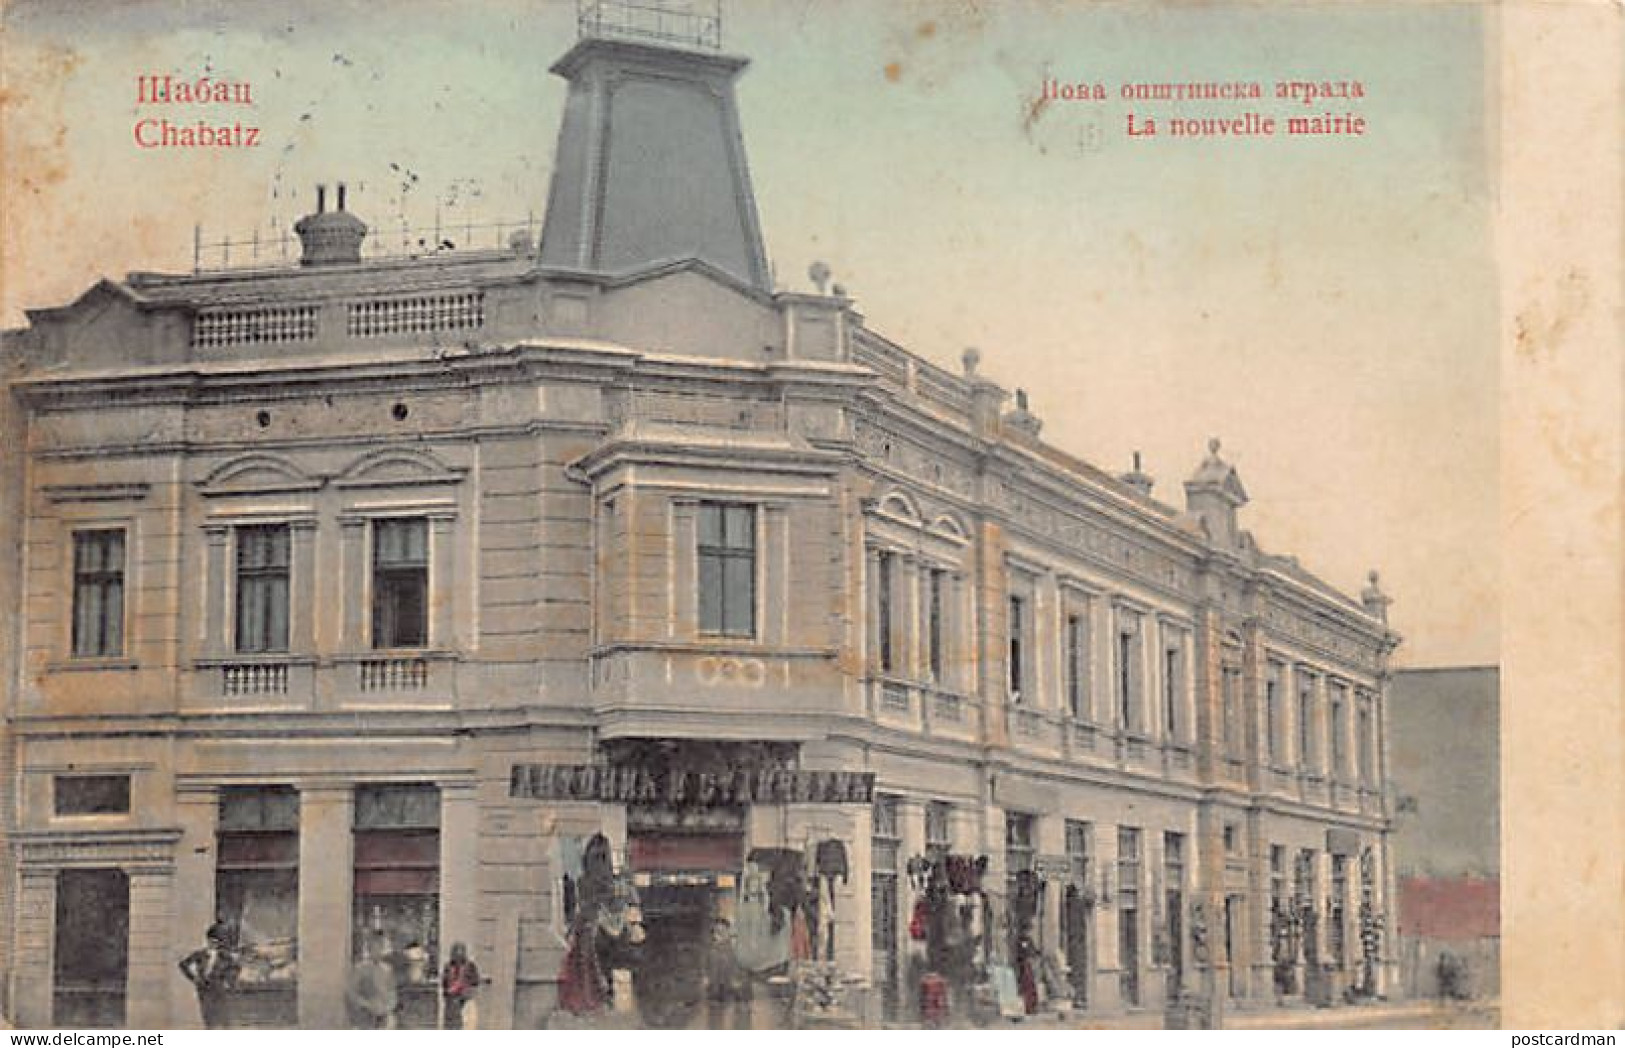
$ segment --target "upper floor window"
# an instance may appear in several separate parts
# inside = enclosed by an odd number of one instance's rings
[[[1342,777],[1346,772],[1345,762],[1346,758],[1345,739],[1346,702],[1344,689],[1339,686],[1332,689],[1330,700],[1330,710],[1331,772],[1334,777]]]
[[[882,673],[893,673],[896,669],[896,637],[894,607],[895,567],[896,555],[890,552],[880,552],[876,561],[877,616],[876,620],[879,667]]]
[[[131,811],[130,794],[130,777],[127,773],[106,775],[57,775],[53,781],[53,805],[57,816],[118,814],[127,814]]]
[[[1298,752],[1299,766],[1306,770],[1312,767],[1315,757],[1313,746],[1313,701],[1314,682],[1308,678],[1304,678],[1299,682],[1298,701]]]
[[[1075,613],[1067,616],[1065,637],[1066,657],[1066,686],[1068,711],[1075,717],[1084,717],[1086,710],[1086,698],[1085,683],[1087,671],[1087,627],[1083,615]]]
[[[1184,677],[1183,652],[1179,643],[1170,643],[1165,647],[1163,681],[1164,729],[1168,738],[1173,739],[1180,735],[1180,694]]]
[[[755,632],[756,578],[756,533],[755,508],[751,506],[706,502],[699,505],[698,534],[699,623],[703,633],[737,637],[753,637]]]
[[[1008,663],[1009,689],[1011,700],[1018,703],[1023,700],[1026,685],[1024,660],[1026,656],[1026,602],[1024,596],[1012,595],[1009,600],[1008,645]]]
[[[125,571],[125,533],[123,528],[74,532],[72,652],[75,657],[104,657],[122,654]]]
[[[1281,714],[1280,707],[1280,689],[1281,669],[1279,664],[1271,662],[1266,676],[1265,691],[1266,744],[1269,761],[1273,765],[1278,764],[1280,755]]]
[[[286,524],[242,526],[236,529],[236,651],[246,653],[281,652],[288,650],[290,527]]]
[[[1370,784],[1374,779],[1372,755],[1373,751],[1371,728],[1371,710],[1369,700],[1362,698],[1359,704],[1357,715],[1357,730],[1356,741],[1359,779],[1362,784]]]
[[[932,681],[940,683],[944,680],[944,629],[946,572],[941,569],[931,569],[927,577],[927,617],[926,626],[927,664]]]
[[[374,648],[412,648],[426,646],[429,602],[428,530],[425,518],[394,518],[374,520],[373,571],[373,619],[372,642]]]
[[[1119,627],[1117,638],[1117,678],[1116,683],[1119,726],[1124,732],[1138,727],[1137,712],[1139,704],[1140,656],[1140,639],[1138,630],[1129,624]]]
[[[1221,675],[1222,728],[1224,749],[1230,756],[1240,756],[1243,750],[1243,714],[1241,698],[1242,686],[1242,670],[1235,666],[1224,666]]]

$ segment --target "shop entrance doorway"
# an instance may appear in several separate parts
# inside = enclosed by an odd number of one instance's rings
[[[65,869],[57,874],[53,966],[53,998],[52,1021],[54,1026],[73,1028],[112,1028],[125,1026],[128,971],[129,909],[129,882],[125,871],[114,869]]]
[[[634,989],[643,1023],[657,1029],[701,1028],[708,1024],[706,974],[713,924],[720,917],[731,918],[729,903],[743,862],[743,835],[738,833],[628,833],[628,862],[640,899],[646,936],[643,952],[645,961],[634,975]]]

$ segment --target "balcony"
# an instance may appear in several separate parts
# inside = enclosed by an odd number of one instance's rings
[[[307,704],[314,692],[316,667],[313,657],[282,654],[270,654],[199,660],[193,664],[196,696],[207,704],[232,709],[296,706]]]
[[[743,735],[755,738],[798,740],[820,736],[832,717],[878,716],[882,702],[890,704],[887,716],[907,723],[919,713],[909,689],[891,690],[883,697],[874,681],[857,690],[839,671],[832,649],[772,647],[751,642],[716,639],[693,643],[643,642],[606,645],[590,654],[591,708],[605,737]]]
[[[419,692],[427,689],[429,678],[428,660],[421,657],[366,659],[359,662],[359,690],[363,692]]]
[[[960,693],[934,685],[891,678],[872,678],[864,682],[868,697],[867,709],[877,723],[932,736],[971,741],[981,737],[981,706],[976,701]]]

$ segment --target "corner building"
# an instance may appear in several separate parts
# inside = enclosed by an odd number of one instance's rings
[[[343,1026],[345,977],[366,936],[382,932],[426,960],[403,988],[402,1025],[435,1024],[435,966],[464,941],[486,975],[481,1026],[533,1027],[556,1007],[567,899],[562,874],[581,838],[601,832],[642,889],[650,936],[675,958],[694,956],[708,907],[734,884],[748,851],[842,841],[848,868],[833,892],[835,961],[875,980],[874,1008],[909,1013],[910,858],[951,852],[983,857],[995,910],[1022,875],[1038,892],[1030,936],[1059,961],[1076,1007],[1101,1015],[1165,1007],[1175,993],[1218,992],[1236,1007],[1394,989],[1396,968],[1382,921],[1393,910],[1384,709],[1392,635],[1376,583],[1356,601],[1258,546],[1237,520],[1246,492],[1215,441],[1172,506],[1152,497],[1149,477],[1108,474],[1041,441],[1039,420],[982,371],[972,350],[956,374],[871,331],[843,290],[776,291],[769,280],[733,97],[743,59],[603,36],[586,36],[554,68],[570,82],[544,230],[505,249],[362,260],[366,224],[340,204],[302,219],[300,265],[107,279],[7,336],[6,478],[23,514],[5,574],[20,590],[5,628],[11,805],[7,945],[11,1015],[21,1025],[197,1026],[200,1008],[175,966],[217,918],[234,922],[257,946],[232,1007],[235,1025]],[[640,792],[638,773],[698,783],[708,802]]]

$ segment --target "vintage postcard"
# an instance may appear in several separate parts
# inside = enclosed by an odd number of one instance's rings
[[[0,1012],[16,1028],[722,1029],[1596,1028],[1625,1022],[1618,541],[1620,105],[1618,4],[620,0],[8,1],[3,7],[0,359],[0,835]],[[1545,644],[1597,699],[1566,708]],[[1581,562],[1587,584],[1539,594]],[[1539,144],[1572,119],[1561,160]]]

